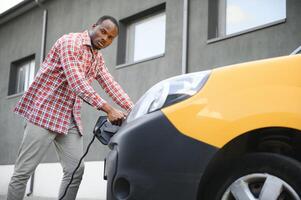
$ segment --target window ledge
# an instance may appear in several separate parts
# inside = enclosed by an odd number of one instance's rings
[[[118,69],[134,65],[140,63],[145,62],[156,59],[160,58],[165,56],[165,53],[161,54],[151,57],[144,59],[129,63],[127,63],[116,66],[116,69]]]
[[[213,43],[224,40],[234,37],[238,36],[255,31],[266,28],[272,26],[281,24],[286,22],[286,18],[279,20],[277,20],[277,21],[266,24],[252,28],[242,31],[231,34],[224,36],[222,36],[220,37],[207,40],[207,44]]]
[[[12,99],[23,95],[24,93],[25,92],[20,92],[22,93],[13,94],[6,97],[6,99]]]

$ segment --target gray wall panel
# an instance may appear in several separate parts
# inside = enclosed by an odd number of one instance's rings
[[[216,42],[207,44],[208,20],[208,1],[202,0],[191,0],[190,11],[190,32],[189,47],[190,45],[189,54],[189,71],[198,71],[204,69],[211,68],[248,61],[278,56],[287,55],[301,44],[301,24],[300,17],[301,1],[297,0],[287,0],[287,17],[286,22],[273,26],[254,31]]]
[[[182,24],[182,0],[170,0],[166,2],[167,23],[166,32],[166,51],[164,56],[151,60],[131,65],[121,68],[116,68],[117,39],[109,48],[102,50],[108,68],[115,78],[135,102],[147,89],[155,83],[168,77],[181,74],[181,46]],[[91,26],[101,16],[106,14],[114,16],[119,20],[123,19],[165,2],[161,0],[144,1],[136,0],[130,0],[126,1],[120,0],[103,1],[95,0],[50,0],[45,2],[45,6],[48,10],[48,19],[46,49],[46,55],[57,39],[66,33],[83,31]],[[9,64],[13,59],[18,59],[31,53],[36,53],[36,60],[39,61],[39,53],[42,24],[42,9],[36,8],[27,12],[24,16],[20,16],[0,27],[0,34],[8,48],[9,52],[13,52],[14,58],[10,58],[5,51],[1,48],[0,52],[3,59],[1,59],[1,74],[9,72]],[[15,161],[17,149],[21,140],[23,130],[21,118],[11,113],[8,109],[12,109],[19,97],[14,98],[7,100],[6,97],[8,81],[6,76],[1,79],[1,97],[1,114],[4,113],[0,118],[2,127],[1,132],[1,141],[2,142],[0,154],[0,164],[10,164]],[[92,129],[97,118],[101,113],[87,105],[83,105],[82,116],[85,135],[85,148],[92,137]],[[88,155],[86,160],[102,160],[107,151],[107,148],[98,143],[93,145]],[[53,147],[47,154],[44,162],[56,162],[57,160]],[[93,86],[105,99],[112,103],[110,99],[102,90],[98,84],[94,81]],[[23,33],[26,37],[21,37],[21,33],[11,35],[9,29],[16,30],[20,25]],[[5,143],[10,142],[10,147],[5,146]],[[17,43],[16,38],[22,38]],[[24,45],[29,42],[31,45]]]
[[[181,73],[182,30],[183,22],[183,0],[150,0],[146,1],[134,0],[47,0],[44,5],[48,10],[48,20],[46,48],[46,54],[58,38],[67,33],[83,31],[91,26],[100,16],[108,14],[121,20],[163,3],[166,3],[166,40],[165,55],[158,58],[122,67],[116,66],[117,57],[117,40],[109,47],[102,51],[108,68],[115,78],[135,102],[149,87],[161,80]],[[227,39],[208,44],[208,0],[189,0],[189,30],[188,53],[188,71],[190,72],[213,68],[230,64],[287,54],[301,44],[301,23],[300,18],[301,0],[287,0],[287,19],[285,23],[266,28]],[[20,97],[7,98],[9,71],[11,62],[32,54],[36,54],[36,65],[38,66],[40,53],[42,26],[42,10],[36,7],[0,26],[0,156],[0,164],[10,164],[14,163],[19,145],[23,134],[23,120],[11,112],[15,104]],[[87,105],[83,105],[82,114],[85,135],[84,139],[85,148],[92,137],[92,129],[97,118],[102,113]],[[102,160],[108,149],[97,142],[91,148],[86,160]],[[57,162],[54,148],[50,148],[43,162]],[[112,102],[95,81],[92,86],[108,101]]]
[[[20,96],[9,98],[7,97],[8,91],[9,76],[11,63],[12,62],[35,53],[36,67],[38,67],[39,62],[41,38],[42,13],[41,10],[34,8],[29,12],[25,13],[17,18],[11,20],[0,27],[0,42],[1,46],[0,53],[0,105],[0,164],[9,164],[14,163],[19,145],[23,136],[24,124],[21,118],[12,113],[12,110],[17,101],[19,100]]]

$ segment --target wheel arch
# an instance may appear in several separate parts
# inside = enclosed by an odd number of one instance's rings
[[[198,199],[200,200],[203,193],[207,191],[205,186],[207,181],[210,180],[211,174],[216,172],[216,170],[223,170],[223,163],[230,159],[244,155],[249,153],[262,152],[266,152],[280,154],[287,156],[301,162],[301,154],[297,152],[301,152],[301,130],[291,128],[283,127],[267,127],[250,131],[243,134],[233,139],[225,145],[217,152],[208,165],[204,171],[201,179],[199,184],[198,193]]]

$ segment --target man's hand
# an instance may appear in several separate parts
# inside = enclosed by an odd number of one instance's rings
[[[126,118],[126,114],[121,111],[110,106],[109,104],[105,103],[103,107],[102,108],[103,111],[107,113],[108,117],[108,119],[113,125],[117,125],[120,126],[125,118]]]
[[[110,122],[114,125],[116,125],[121,126],[121,125],[123,121],[126,117],[126,115],[121,111],[114,108],[110,111],[112,112],[106,113],[108,114],[108,118]]]

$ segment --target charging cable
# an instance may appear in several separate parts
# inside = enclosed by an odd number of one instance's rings
[[[71,184],[73,180],[74,175],[77,170],[79,167],[83,159],[87,154],[89,150],[92,143],[93,143],[96,136],[94,133],[93,137],[88,146],[85,153],[84,154],[81,158],[77,166],[73,172],[70,180],[66,188],[64,194],[58,199],[61,200],[65,197],[65,196],[69,187]],[[107,121],[103,121],[100,125],[100,127],[104,125],[103,124]]]

